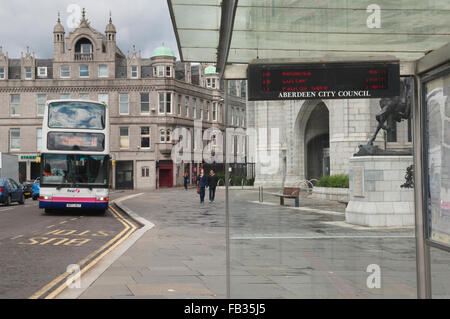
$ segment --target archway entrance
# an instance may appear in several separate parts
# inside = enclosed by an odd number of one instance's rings
[[[329,175],[330,171],[329,148],[329,113],[328,109],[324,103],[320,102],[315,106],[310,115],[305,130],[305,139],[304,143],[305,147],[306,177],[308,179],[318,179],[324,175]]]

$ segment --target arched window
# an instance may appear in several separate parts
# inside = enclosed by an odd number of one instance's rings
[[[75,47],[75,60],[80,60],[84,61],[89,60],[93,60],[93,45],[91,41],[89,39],[85,38],[81,38],[76,42]]]

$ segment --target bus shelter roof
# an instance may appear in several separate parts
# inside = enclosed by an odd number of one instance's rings
[[[393,56],[402,61],[416,61],[429,52],[439,48],[450,42],[450,0],[380,0],[374,1],[358,0],[167,0],[182,61],[216,63],[219,72],[223,72],[226,63],[246,64],[257,58],[264,59],[278,58],[327,60],[352,56]]]

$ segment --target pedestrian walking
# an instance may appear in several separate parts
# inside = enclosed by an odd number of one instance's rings
[[[216,187],[218,183],[218,178],[213,169],[210,170],[210,174],[208,177],[209,196],[209,199],[210,203],[214,202],[215,196]]]
[[[187,192],[188,188],[188,185],[190,181],[189,179],[189,175],[186,171],[184,174],[184,187]]]
[[[208,185],[207,177],[205,173],[204,172],[204,168],[200,169],[200,173],[197,178],[197,192],[200,196],[200,203],[204,204],[205,190],[205,189]]]

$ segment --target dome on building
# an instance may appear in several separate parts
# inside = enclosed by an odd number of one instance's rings
[[[58,19],[53,31],[55,33],[64,33],[65,31],[63,25],[61,23],[60,18],[58,13]]]
[[[109,22],[107,26],[106,25],[105,33],[115,33],[116,31],[116,29],[113,23],[112,22],[111,15],[109,21]]]
[[[205,75],[213,75],[218,74],[216,70],[216,67],[212,65],[211,65],[207,67],[206,67],[204,71]]]
[[[151,57],[154,58],[152,57],[166,56],[175,57],[175,56],[173,52],[170,48],[166,47],[163,45],[161,46],[156,48],[153,52]]]

